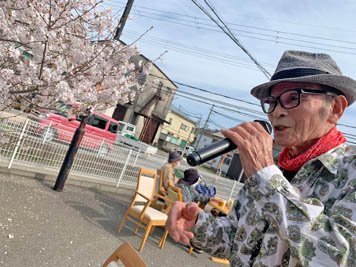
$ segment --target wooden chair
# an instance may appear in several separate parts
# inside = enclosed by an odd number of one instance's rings
[[[157,190],[157,194],[162,196],[164,197],[166,196],[166,192],[163,186],[163,180],[161,176],[161,169],[157,169],[157,177],[158,181],[159,181]],[[161,199],[160,198],[156,198],[154,202],[153,202],[151,206],[156,209],[160,210],[164,210],[165,206],[165,202]]]
[[[158,194],[166,196],[164,195],[166,195],[166,191],[163,186],[163,180],[161,176],[161,169],[157,169],[157,174],[159,178],[159,181]]]
[[[173,203],[164,197],[154,193],[157,175],[156,171],[147,169],[141,168],[139,174],[138,181],[135,193],[132,201],[129,207],[126,212],[118,230],[118,234],[121,231],[127,219],[131,221],[136,224],[135,233],[137,233],[139,227],[145,228],[145,233],[142,241],[140,247],[139,251],[142,251],[149,234],[153,232],[155,226],[165,226],[168,217],[167,215],[170,208],[171,204],[162,211],[160,211],[151,207],[152,202],[157,198],[161,198],[168,203]]]
[[[111,256],[107,259],[103,265],[103,267],[119,266],[115,263],[119,260],[123,263],[125,267],[147,267],[147,266],[143,260],[137,252],[129,243],[126,242],[123,244],[117,249],[113,252]]]
[[[181,189],[177,187],[169,187],[168,189],[167,198],[172,201],[182,201],[182,196]],[[168,231],[167,228],[166,228],[162,238],[159,244],[160,248],[162,249],[165,243],[166,239],[168,235]],[[187,253],[192,254],[193,250],[193,247],[191,246],[190,245],[189,252]]]

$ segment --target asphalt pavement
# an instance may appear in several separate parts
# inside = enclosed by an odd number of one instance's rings
[[[133,191],[120,187],[116,193],[99,191],[93,188],[85,188],[66,184],[63,192],[52,191],[53,182],[38,180],[15,175],[0,173],[0,267],[15,266],[29,266],[33,267],[48,266],[101,266],[114,250],[124,242],[129,242],[137,251],[141,243],[143,232],[142,228],[137,234],[133,233],[134,225],[128,221],[121,233],[117,236],[117,229],[131,200]],[[189,255],[186,247],[176,243],[169,237],[163,249],[158,248],[158,243],[163,233],[162,227],[157,229],[150,235],[143,250],[140,254],[148,266],[182,267],[187,266],[228,266],[212,262],[207,254],[195,254]]]

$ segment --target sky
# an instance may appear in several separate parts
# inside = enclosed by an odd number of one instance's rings
[[[259,105],[259,101],[250,94],[251,88],[268,80],[241,48],[224,33],[190,0],[135,0],[121,37],[126,43],[131,43],[153,26],[146,34],[137,41],[140,52],[152,60],[160,58],[154,62],[170,79],[178,83],[179,88],[173,104],[194,119],[204,125],[213,104],[215,104],[208,123],[209,128],[217,129],[232,127],[244,121],[251,121],[255,118],[266,118]],[[332,56],[344,74],[356,80],[356,70],[354,63],[356,59],[356,29],[355,24],[356,0],[307,0],[291,1],[279,0],[271,1],[263,0],[247,1],[209,0],[210,3],[242,45],[268,72],[272,74],[284,50],[299,50],[326,53]],[[103,6],[111,7],[115,17],[119,20],[126,4],[126,0],[104,0]],[[339,124],[356,127],[356,104],[347,108]],[[354,134],[355,128],[339,125],[339,129],[345,133]],[[193,86],[214,93],[212,94],[187,87],[181,84]],[[192,100],[198,98],[190,96],[183,92],[198,95],[203,103]],[[211,15],[212,13],[203,0],[198,0]]]

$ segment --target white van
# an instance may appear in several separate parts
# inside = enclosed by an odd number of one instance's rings
[[[136,126],[132,124],[125,122],[119,121],[117,134],[119,134],[123,136],[129,137],[130,138],[135,137],[136,130]]]

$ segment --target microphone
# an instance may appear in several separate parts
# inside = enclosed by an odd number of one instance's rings
[[[194,166],[199,165],[214,158],[224,154],[237,148],[237,147],[230,139],[226,138],[225,139],[215,142],[210,145],[199,150],[193,152],[187,156],[187,161],[190,166]],[[270,123],[266,121],[260,120],[254,120],[254,122],[259,122],[270,135],[272,131],[272,127]]]

